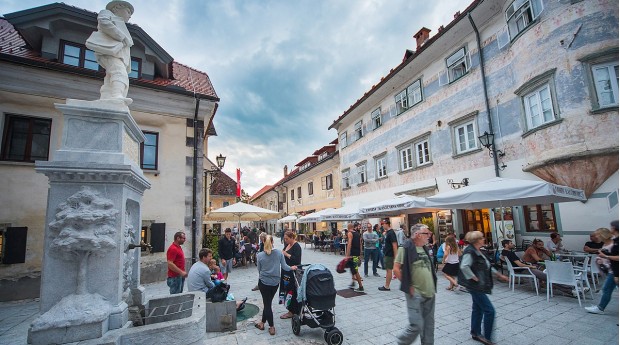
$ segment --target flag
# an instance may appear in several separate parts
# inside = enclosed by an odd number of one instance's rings
[[[241,198],[241,180],[240,182],[241,176],[241,172],[239,168],[238,167],[236,171],[237,173],[237,189],[236,193],[237,197]]]

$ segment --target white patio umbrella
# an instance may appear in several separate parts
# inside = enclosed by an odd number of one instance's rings
[[[435,209],[430,209],[426,207],[426,199],[419,197],[407,195],[400,195],[395,197],[377,202],[360,208],[360,214],[366,218],[371,218],[391,216],[395,216],[415,210],[421,212],[432,211]]]
[[[262,208],[249,204],[238,202],[238,203],[214,210],[204,216],[204,221],[238,221],[239,223],[242,221],[254,221],[274,219],[280,217],[278,212]]]
[[[283,223],[296,222],[298,218],[297,216],[292,214],[293,215],[289,215],[278,220],[277,219],[277,223]]]
[[[347,221],[360,220],[364,218],[360,213],[359,204],[353,204],[345,206],[339,208],[330,210],[322,214],[320,218],[321,221]]]
[[[310,223],[323,221],[321,219],[322,214],[323,214],[328,211],[333,210],[333,208],[328,208],[312,213],[308,214],[299,218],[298,218],[297,222],[300,223]]]
[[[474,209],[528,205],[545,204],[586,200],[584,190],[554,184],[543,181],[500,178],[494,178],[479,183],[426,198],[426,207],[461,209]]]

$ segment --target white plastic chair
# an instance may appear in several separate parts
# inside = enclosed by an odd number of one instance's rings
[[[595,284],[599,283],[599,276],[603,273],[596,262],[597,254],[591,254],[590,257],[590,263],[587,269],[587,270],[590,274],[590,277],[595,290],[597,289],[597,285]]]
[[[583,294],[585,301],[585,295],[583,291],[582,277],[582,273],[580,272],[576,274],[571,263],[570,262],[556,261],[552,261],[546,260],[545,262],[547,278],[547,301],[549,301],[549,297],[553,295],[552,287],[554,283],[573,286],[577,292],[577,296],[580,307],[581,305],[581,294]]]
[[[588,279],[588,269],[589,271],[591,257],[589,255],[585,255],[587,256],[584,256],[582,261],[576,261],[574,265],[573,263],[573,268],[576,273],[581,273],[582,275],[582,280],[585,281],[586,285],[590,292],[592,299],[594,299],[593,292]],[[584,300],[585,298],[585,292],[584,294]]]
[[[509,289],[512,284],[512,290],[514,293],[515,281],[518,277],[519,281],[519,284],[521,284],[521,278],[525,278],[532,279],[537,295],[539,295],[538,286],[538,280],[536,276],[531,272],[530,268],[526,267],[513,267],[511,263],[506,261],[505,257],[500,256],[500,260],[505,262],[508,270],[509,276]]]

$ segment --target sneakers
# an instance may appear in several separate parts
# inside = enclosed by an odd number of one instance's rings
[[[387,288],[383,286],[382,286],[377,289],[380,291],[391,291],[390,288]]]
[[[373,273],[373,276],[378,277],[379,277],[381,276],[377,273]]]
[[[576,298],[578,297],[578,293],[576,289],[574,289],[570,292],[572,292],[572,296]],[[586,287],[582,289],[584,297],[585,295],[585,294],[589,292],[590,290],[590,288]]]
[[[359,288],[353,290],[356,292],[364,292],[364,288],[363,287],[359,287]]]
[[[350,289],[355,289],[356,287],[356,286],[355,282],[352,282],[349,286]]]
[[[585,310],[590,313],[595,314],[602,314],[605,312],[601,310],[600,310],[598,306],[592,306],[588,307],[585,307]]]
[[[364,277],[367,277],[365,278],[369,277],[368,274],[365,274]]]

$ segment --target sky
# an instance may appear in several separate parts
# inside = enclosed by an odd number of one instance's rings
[[[177,61],[207,73],[220,99],[214,123],[218,136],[209,139],[209,158],[215,163],[215,156],[221,154],[227,157],[224,172],[235,179],[237,167],[242,171],[241,186],[250,196],[266,185],[271,185],[283,177],[283,167],[287,164],[290,172],[297,163],[338,137],[336,130],[327,127],[401,62],[406,50],[417,47],[413,35],[423,27],[430,28],[432,37],[441,25],[447,25],[457,11],[462,11],[474,0],[438,0],[432,1],[410,0],[259,0],[132,0],[135,12],[129,22],[139,25]],[[55,1],[29,0],[0,0],[0,13],[5,14],[47,4]],[[67,4],[95,12],[105,8],[107,0],[62,0]]]

